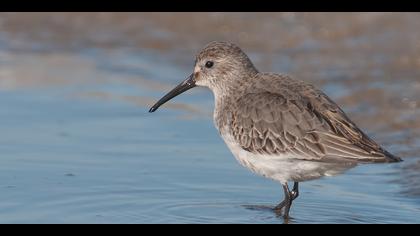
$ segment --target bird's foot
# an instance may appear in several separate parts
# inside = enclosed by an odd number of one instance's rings
[[[293,200],[295,200],[299,195],[298,186],[298,182],[295,182],[293,188],[291,192],[289,189],[287,184],[286,182],[283,186],[284,190],[284,196],[285,196],[284,200],[275,207],[274,210],[278,216],[281,216],[282,215],[282,211],[284,208],[284,212],[283,216],[286,220],[287,219],[289,218],[289,214],[290,208],[292,204]]]

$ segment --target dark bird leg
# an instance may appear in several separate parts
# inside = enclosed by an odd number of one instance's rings
[[[288,193],[290,194],[289,199],[290,199],[289,204],[288,203],[285,207],[284,215],[284,218],[289,218],[289,214],[290,208],[292,204],[293,200],[294,200],[299,196],[298,183],[299,182],[294,182],[294,185],[292,191]]]
[[[299,191],[298,187],[299,183],[298,182],[294,182],[294,185],[292,191],[293,198],[292,200],[296,199],[299,195]]]
[[[284,207],[284,218],[288,218],[289,216],[290,207],[291,207],[293,200],[297,198],[299,196],[298,183],[299,182],[294,182],[294,185],[292,191],[290,191],[287,183],[283,184],[284,194],[284,200],[280,203],[274,208],[275,211],[281,213],[281,211]]]

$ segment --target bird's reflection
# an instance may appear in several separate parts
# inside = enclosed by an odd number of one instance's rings
[[[268,212],[272,214],[281,221],[283,221],[284,224],[294,223],[293,218],[289,216],[290,217],[284,218],[283,216],[283,212],[275,209],[275,206],[269,205],[242,205],[245,209],[250,210],[264,212]]]

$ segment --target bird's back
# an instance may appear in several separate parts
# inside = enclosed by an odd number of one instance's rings
[[[396,162],[402,160],[391,154],[381,147],[357,127],[347,116],[340,107],[321,91],[306,82],[292,79],[288,76],[270,73],[259,73],[245,88],[237,89],[235,96],[226,96],[216,108],[215,120],[218,127],[226,132],[245,150],[251,153],[271,156],[292,155],[303,160],[337,163],[344,162],[354,163],[385,162]]]

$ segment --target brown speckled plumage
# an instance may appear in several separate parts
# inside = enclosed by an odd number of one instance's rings
[[[203,49],[197,56],[196,62],[208,60],[223,61],[218,66],[216,75],[204,78],[209,81],[207,85],[216,95],[215,123],[220,131],[225,127],[229,127],[226,132],[230,133],[243,149],[253,153],[267,154],[272,155],[288,153],[296,154],[300,159],[333,162],[391,162],[401,160],[382,148],[359,129],[336,104],[325,94],[311,85],[303,81],[294,79],[286,75],[271,73],[261,73],[257,71],[248,57],[240,48],[233,44],[224,42],[212,42]]]
[[[275,74],[259,73],[245,89],[236,89],[236,96],[226,96],[222,102],[220,116],[216,118],[219,127],[228,126],[231,133],[242,148],[250,152],[273,155],[290,152],[305,160],[330,161],[338,162],[343,161],[370,162],[391,162],[399,159],[383,149],[360,130],[333,101],[321,91],[302,81],[294,80],[288,76]]]
[[[245,53],[237,46],[231,43],[223,42],[211,42],[197,56],[193,74],[161,99],[149,111],[154,111],[161,105],[175,96],[197,85],[207,87],[214,93],[215,101],[214,122],[225,142],[236,158],[241,164],[254,172],[282,183],[285,196],[284,200],[275,208],[276,212],[284,211],[284,218],[288,217],[292,201],[299,196],[298,182],[334,175],[338,174],[361,163],[399,162],[401,159],[389,153],[366,135],[349,119],[342,109],[325,94],[308,83],[280,74],[259,72]],[[289,190],[287,181],[295,181],[293,189]]]

